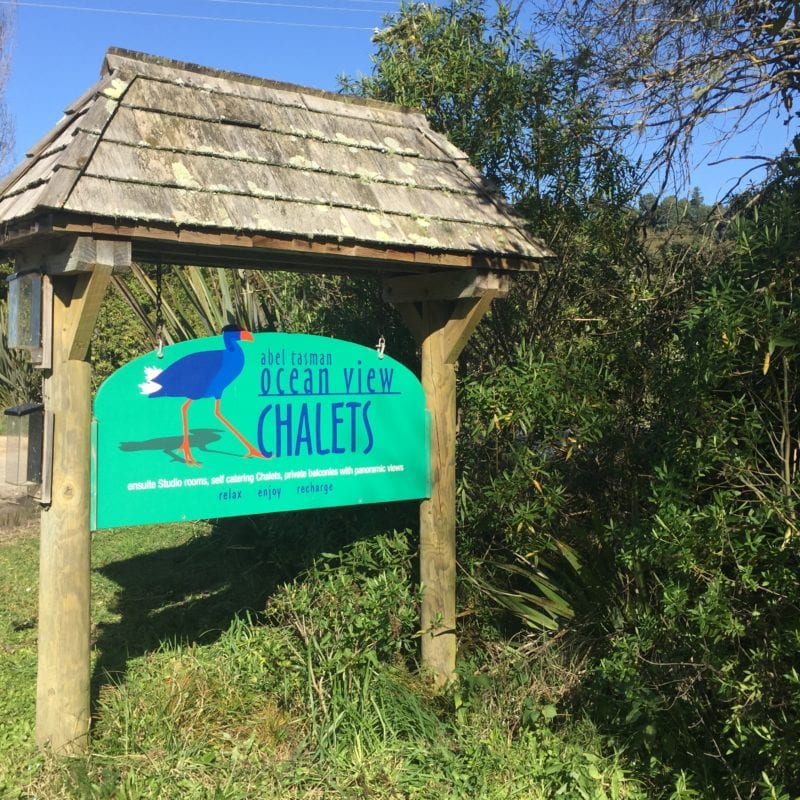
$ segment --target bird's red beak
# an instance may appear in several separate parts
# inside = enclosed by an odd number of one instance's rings
[[[253,334],[248,331],[243,329],[240,333],[240,340],[249,341],[254,341]]]

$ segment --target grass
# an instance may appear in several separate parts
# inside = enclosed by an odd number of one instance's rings
[[[414,628],[418,598],[413,589],[413,551],[405,534],[364,537],[343,518],[310,536],[307,516],[288,516],[221,529],[203,523],[135,528],[97,534],[93,547],[94,722],[90,757],[60,761],[39,755],[33,745],[37,538],[28,532],[0,546],[0,579],[7,589],[0,605],[0,709],[5,723],[0,734],[0,797],[57,800],[61,798],[282,798],[499,798],[633,798],[645,796],[616,753],[606,753],[594,728],[557,710],[557,693],[543,690],[542,675],[530,653],[501,644],[466,663],[458,695],[434,695],[416,673]],[[319,557],[322,548],[338,554]]]
[[[34,717],[36,660],[36,620],[37,598],[36,566],[38,551],[36,539],[30,534],[9,544],[0,544],[0,583],[3,587],[3,597],[0,603],[0,719],[4,720],[0,727],[0,797],[11,796],[12,789],[26,778],[27,761],[31,760]]]

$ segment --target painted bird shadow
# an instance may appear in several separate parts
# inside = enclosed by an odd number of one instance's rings
[[[172,461],[183,464],[185,463],[183,456],[175,452],[180,448],[183,442],[183,437],[179,435],[152,438],[147,440],[120,442],[119,449],[124,452],[157,451],[163,452]],[[236,457],[242,454],[223,450],[213,449],[208,446],[221,440],[222,436],[225,432],[219,429],[203,428],[201,429],[191,429],[189,436],[189,443],[192,450],[197,450],[201,452]]]
[[[247,613],[257,615],[264,610],[267,599],[279,584],[297,574],[297,569],[288,569],[268,552],[269,545],[279,551],[274,539],[266,538],[257,530],[254,518],[218,522],[134,527],[116,530],[111,535],[125,539],[123,557],[93,567],[98,579],[114,595],[107,608],[106,621],[102,612],[92,634],[96,657],[92,679],[92,707],[96,708],[101,686],[123,681],[130,660],[172,644],[211,644],[228,628],[235,617]],[[183,542],[164,547],[164,539]],[[102,558],[95,545],[95,559]]]
[[[234,619],[249,613],[257,620],[278,587],[299,577],[322,553],[339,551],[359,539],[394,528],[412,527],[419,505],[409,502],[270,514],[256,517],[241,517],[202,523],[144,526],[127,528],[97,535],[116,537],[121,556],[108,555],[105,562],[94,565],[96,580],[117,584],[108,610],[113,620],[99,620],[92,633],[96,657],[92,680],[92,707],[96,709],[101,687],[123,681],[131,660],[174,643],[208,645],[217,640],[230,626]],[[163,547],[166,536],[181,544]],[[103,557],[94,546],[95,560]]]

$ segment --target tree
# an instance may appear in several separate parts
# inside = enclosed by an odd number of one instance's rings
[[[551,339],[556,328],[573,317],[594,317],[603,298],[597,287],[617,280],[608,264],[621,261],[618,250],[631,247],[626,214],[634,182],[630,165],[608,141],[609,127],[597,95],[586,90],[589,62],[585,55],[558,57],[522,29],[519,12],[510,2],[499,1],[491,14],[482,0],[453,0],[444,6],[405,1],[377,35],[372,75],[357,79],[341,79],[345,91],[421,108],[434,128],[443,133],[468,154],[472,162],[528,220],[532,231],[552,245],[559,258],[545,267],[534,287],[531,281],[519,280],[516,297],[494,308],[491,321],[472,338],[466,357],[471,358],[483,344],[482,361],[489,352],[513,359],[517,340]]]
[[[8,113],[3,97],[8,74],[11,51],[11,34],[13,30],[13,8],[5,7],[0,12],[0,167],[6,166],[13,149],[14,140],[13,129],[13,123]]]
[[[571,13],[559,16],[558,33],[590,56],[597,80],[594,88],[609,105],[624,136],[639,135],[650,155],[645,180],[661,173],[663,189],[671,178],[685,174],[688,148],[701,125],[712,122],[721,132],[720,141],[726,141],[739,131],[758,125],[778,113],[791,131],[796,131],[800,115],[795,107],[800,81],[800,4],[794,0],[608,0],[573,0]],[[555,3],[539,4],[544,19],[554,19]],[[767,156],[739,156],[757,160],[757,169],[770,160]],[[794,139],[796,154],[800,156],[800,139]]]
[[[479,170],[496,183],[506,198],[538,222],[540,206],[579,209],[602,187],[602,192],[624,191],[624,162],[608,144],[597,96],[585,90],[588,61],[583,55],[560,58],[521,29],[518,10],[510,2],[498,1],[494,15],[487,13],[483,0],[453,0],[445,6],[403,1],[399,13],[386,19],[387,26],[374,37],[377,47],[372,75],[357,79],[342,78],[343,90],[422,109],[435,130],[446,133],[456,146],[465,151]]]

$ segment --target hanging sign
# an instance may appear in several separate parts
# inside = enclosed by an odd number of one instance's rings
[[[430,496],[430,449],[428,415],[423,388],[413,373],[397,361],[370,348],[340,340],[302,334],[260,333],[229,329],[221,335],[164,347],[162,359],[154,353],[125,364],[100,386],[94,405],[92,485],[92,529],[130,525],[199,519],[424,498]]]

